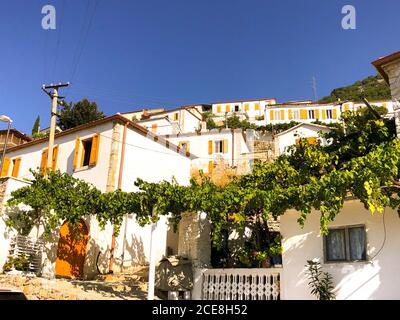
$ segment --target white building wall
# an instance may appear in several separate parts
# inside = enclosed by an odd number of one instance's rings
[[[198,158],[193,161],[193,166],[206,172],[208,172],[209,161],[217,162],[220,157],[224,158],[225,163],[230,165],[237,166],[243,162],[245,156],[242,154],[250,152],[245,141],[241,130],[235,130],[233,134],[231,129],[218,131],[220,130],[215,129],[210,131],[199,133],[201,134],[179,135],[175,135],[164,137],[177,146],[180,142],[189,142],[189,152]],[[226,140],[228,143],[228,148],[226,153],[216,153],[214,149],[214,142],[219,140]],[[208,142],[213,140],[213,153],[209,155],[208,148]],[[233,155],[232,152],[232,147],[233,149]]]
[[[282,288],[282,299],[316,299],[310,294],[309,281],[305,273],[305,266],[308,260],[319,258],[322,263],[323,271],[329,272],[333,276],[336,298],[340,300],[365,299],[400,299],[400,276],[398,269],[400,262],[399,248],[400,244],[400,218],[397,211],[387,208],[384,214],[377,213],[372,214],[357,201],[353,200],[346,202],[342,211],[330,225],[334,227],[364,224],[366,226],[367,252],[368,262],[324,263],[323,237],[320,233],[319,222],[320,216],[318,212],[313,212],[308,217],[303,230],[298,223],[299,212],[291,210],[281,216],[281,233],[283,237],[283,271],[281,284]]]
[[[325,133],[330,131],[328,129],[320,128],[316,127],[303,125],[297,128],[276,136],[277,142],[278,147],[279,145],[279,154],[282,154],[286,152],[288,147],[296,144],[296,139],[301,138],[318,137],[318,139],[322,144],[326,143],[324,139],[320,138],[318,132],[321,131]]]

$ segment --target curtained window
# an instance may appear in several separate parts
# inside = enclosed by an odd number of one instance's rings
[[[365,226],[352,226],[348,227],[329,229],[328,235],[326,235],[324,240],[325,246],[325,259],[327,262],[350,261],[366,261],[366,235]]]

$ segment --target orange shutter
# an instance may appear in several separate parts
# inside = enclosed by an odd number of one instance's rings
[[[281,110],[281,119],[279,120],[285,120],[284,110]]]
[[[300,112],[300,119],[305,119],[309,118],[307,116],[307,110],[303,109],[301,109]]]
[[[189,157],[190,157],[190,144],[188,141],[186,144],[186,156]]]
[[[260,106],[259,102],[258,104],[257,102],[255,105],[255,110],[259,110]]]
[[[315,117],[318,121],[319,117],[319,111],[317,108],[315,111]]]
[[[300,141],[300,138],[296,138],[296,145],[299,145]]]
[[[245,105],[245,111],[249,111],[249,105],[247,102]]]
[[[310,137],[308,138],[307,139],[308,143],[311,144],[316,144],[317,138],[315,137]]]
[[[75,170],[78,166],[79,151],[80,147],[80,139],[77,135],[75,143],[75,145],[74,157],[73,166]]]
[[[153,133],[156,133],[157,131],[157,127],[159,126],[155,123],[154,125],[153,123],[151,129]]]
[[[223,153],[228,153],[228,140],[223,140]]]
[[[217,107],[217,111],[215,112],[220,113],[221,113],[221,107],[219,104]]]
[[[20,166],[21,158],[19,157],[14,160],[14,164],[12,172],[12,177],[18,177],[19,170]]]
[[[226,112],[230,112],[230,105],[226,105],[225,110],[226,108]]]
[[[47,148],[43,150],[42,151],[42,155],[40,167],[40,172],[43,176],[46,172],[47,162],[48,154],[48,150]]]
[[[58,145],[53,148],[52,166],[52,170],[55,171],[56,171],[57,166],[57,162],[59,146]]]
[[[270,120],[274,120],[274,111],[272,110],[270,110]]]
[[[288,119],[291,120],[293,119],[293,111],[289,109],[288,112]]]
[[[347,104],[344,105],[344,110],[347,111],[349,111],[349,105]]]
[[[96,134],[93,138],[92,142],[92,146],[90,156],[89,165],[92,166],[96,165],[98,160],[99,148],[100,138],[100,134]]]
[[[213,152],[213,141],[209,140],[208,143],[208,153],[210,156]]]
[[[337,113],[336,109],[333,109],[333,119],[337,119]]]
[[[208,166],[208,173],[210,173],[211,174],[213,170],[213,161],[209,161]]]
[[[4,177],[8,175],[9,168],[10,164],[10,159],[6,157],[5,157],[3,161],[1,173],[1,176]]]
[[[326,119],[326,110],[324,109],[320,112],[322,112],[322,119]]]

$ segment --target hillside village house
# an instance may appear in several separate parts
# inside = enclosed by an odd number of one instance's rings
[[[249,156],[250,144],[252,143],[251,130],[247,132],[241,129],[225,129],[219,130],[215,129],[210,131],[204,130],[198,133],[190,132],[173,135],[160,135],[165,139],[193,154],[197,158],[192,161],[192,170],[201,170],[206,173],[212,173],[215,166],[221,163],[237,169],[237,174],[245,174],[249,169],[250,154]]]
[[[201,128],[203,119],[202,112],[207,109],[207,105],[195,105],[191,106],[184,106],[170,110],[142,114],[141,118],[135,122],[140,125],[149,130],[153,133],[159,135],[174,134],[190,132],[195,132],[201,130]],[[126,113],[122,113],[122,116],[132,119],[132,114],[135,118],[135,112],[128,112]]]
[[[32,138],[31,138],[25,134],[15,129],[10,129],[10,130],[7,142],[7,148],[9,148],[28,142],[32,140]],[[7,131],[9,130],[0,130],[0,158],[1,158],[7,136]]]
[[[150,182],[156,182],[162,180],[171,180],[174,176],[179,184],[189,184],[191,160],[193,156],[177,152],[177,147],[170,143],[168,149],[163,138],[157,138],[145,129],[120,115],[116,115],[80,126],[56,134],[55,141],[53,168],[70,174],[93,184],[102,192],[113,191],[119,188],[124,191],[135,191],[134,181],[139,177]],[[58,243],[68,241],[68,226],[64,224],[55,234],[53,240],[46,243],[43,259],[42,274],[49,276],[59,275],[91,278],[96,272],[96,258],[99,251],[104,252],[111,247],[112,225],[107,225],[105,231],[101,231],[95,218],[88,218],[80,223],[80,231],[83,237],[81,242],[73,246],[73,250],[83,250],[85,256],[67,261],[58,248]],[[7,165],[3,167],[1,182],[3,192],[0,203],[4,203],[12,191],[26,184],[31,175],[28,169],[44,168],[46,163],[48,139],[39,139],[7,150]],[[115,271],[122,270],[122,258],[124,262],[124,270],[147,262],[149,257],[150,226],[140,227],[131,214],[124,220],[120,235],[116,238]],[[165,218],[158,222],[155,234],[157,241],[155,247],[156,259],[160,260],[167,252],[177,253],[177,236],[169,227]],[[4,265],[8,252],[8,246],[10,239],[5,226],[3,216],[0,220],[0,265]],[[38,231],[41,238],[42,229],[32,230],[31,236],[36,237]],[[6,214],[8,208],[2,208]]]

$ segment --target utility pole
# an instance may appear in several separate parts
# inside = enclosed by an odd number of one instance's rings
[[[54,141],[55,135],[56,123],[57,109],[58,101],[59,97],[61,99],[65,97],[60,97],[58,94],[58,90],[59,88],[68,87],[69,85],[69,81],[68,83],[62,84],[61,83],[57,84],[44,85],[43,84],[42,89],[52,100],[51,118],[50,125],[49,143],[48,147],[47,168],[52,168],[53,154]],[[53,89],[53,93],[46,91],[46,89]]]

